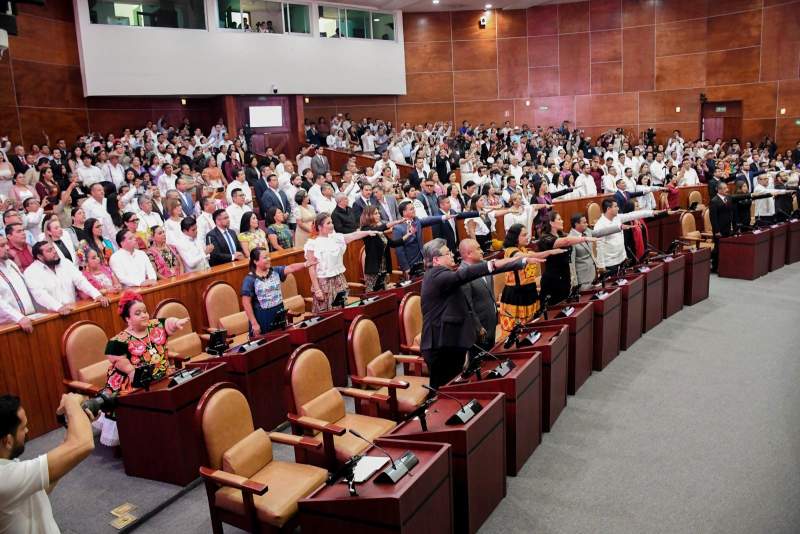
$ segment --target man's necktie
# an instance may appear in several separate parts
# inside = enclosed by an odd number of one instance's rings
[[[230,255],[233,256],[235,255],[236,251],[235,245],[227,230],[223,231],[222,232],[224,237],[229,247],[230,251]]]

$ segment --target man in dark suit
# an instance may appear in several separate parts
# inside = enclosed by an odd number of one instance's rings
[[[444,183],[446,183],[449,174],[452,168],[454,168],[451,163],[451,161],[445,149],[440,149],[435,159],[435,167],[440,180]],[[418,188],[419,190],[419,186],[414,186]]]
[[[372,194],[373,203],[377,208],[381,217],[381,222],[386,223],[393,221],[399,218],[397,199],[390,193],[386,193],[382,185],[378,184],[373,190],[373,196]]]
[[[244,258],[243,251],[235,233],[228,228],[230,223],[230,218],[227,212],[223,209],[217,209],[212,216],[216,227],[206,234],[206,244],[212,244],[214,247],[210,254],[209,265],[213,266],[231,262]]]
[[[376,202],[373,196],[373,187],[368,183],[364,183],[358,196],[353,203],[352,209],[354,213],[355,222],[359,222],[362,213],[367,206],[376,206]]]
[[[484,276],[471,281],[461,287],[473,312],[477,321],[478,337],[477,344],[485,350],[491,350],[495,343],[497,320],[497,305],[492,276]],[[465,239],[459,243],[459,252],[462,260],[458,270],[465,270],[470,266],[485,263],[480,245],[474,239]]]
[[[428,175],[424,170],[424,162],[422,158],[416,158],[414,169],[409,173],[408,178],[408,182],[412,184],[415,188],[420,189],[422,182],[427,179]],[[445,180],[447,179],[446,175],[443,179],[440,176],[440,180],[444,179]]]
[[[409,226],[414,226],[414,231],[410,238],[406,239],[402,246],[395,248],[400,268],[404,273],[408,274],[414,266],[423,262],[422,248],[422,227],[429,226],[442,222],[445,216],[427,217],[421,219],[416,217],[413,202],[409,201],[403,201],[399,207],[403,221],[393,227],[393,233],[392,237],[396,240],[402,239],[408,231]]]
[[[430,371],[430,386],[436,389],[452,379],[462,370],[467,351],[477,340],[476,319],[463,292],[457,289],[473,280],[490,275],[520,269],[530,263],[543,263],[540,259],[528,256],[521,258],[509,258],[471,265],[458,270],[452,254],[443,239],[435,239],[425,244],[423,254],[426,269],[423,279],[421,293],[421,304],[423,317],[420,349]]]
[[[312,157],[311,161],[310,166],[315,175],[324,175],[330,171],[330,167],[329,162],[327,158],[324,154],[324,150],[321,146],[316,149],[316,154]]]
[[[422,189],[417,197],[418,199],[423,205],[426,211],[429,216],[435,216],[442,215],[438,207],[438,198],[434,190],[434,182],[430,179],[425,179],[422,184]]]
[[[458,237],[456,224],[456,220],[477,217],[481,215],[476,211],[469,211],[457,212],[451,209],[450,199],[446,196],[442,196],[438,198],[438,206],[441,213],[451,217],[432,226],[432,233],[434,237],[439,237],[445,239],[449,248],[453,251],[457,260],[459,256],[458,245]]]
[[[728,188],[726,183],[720,181],[717,184],[717,195],[712,198],[710,202],[709,212],[713,235],[714,247],[712,254],[712,263],[711,268],[712,272],[717,272],[719,252],[719,239],[733,235],[734,213],[734,206],[732,201],[727,196]]]
[[[260,194],[256,191],[258,198],[260,209],[263,216],[267,211],[270,207],[276,207],[286,213],[291,210],[291,205],[288,198],[283,190],[279,189],[277,175],[271,174],[267,179],[266,185]],[[259,184],[264,183],[264,179],[260,179]]]

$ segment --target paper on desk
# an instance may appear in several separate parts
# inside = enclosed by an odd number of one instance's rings
[[[384,457],[375,457],[365,456],[360,459],[354,470],[354,479],[356,483],[362,483],[371,477],[376,472],[388,463],[388,459]]]

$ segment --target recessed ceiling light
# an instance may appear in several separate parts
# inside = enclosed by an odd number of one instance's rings
[[[492,4],[486,4],[485,7],[485,9],[490,9],[492,8]]]
[[[378,18],[374,18],[373,21],[376,22],[380,22],[380,19]]]
[[[434,5],[438,5],[440,2],[440,0],[432,0],[432,2]]]
[[[528,100],[526,100],[525,103],[526,106],[530,106],[530,101]]]
[[[678,113],[682,112],[681,111],[681,107],[680,106],[676,106],[675,108],[675,112]]]

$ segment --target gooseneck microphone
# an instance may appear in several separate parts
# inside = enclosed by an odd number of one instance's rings
[[[392,457],[384,448],[370,440],[365,437],[357,431],[352,429],[348,429],[349,433],[364,441],[382,452],[386,456],[387,456],[391,463],[393,469],[396,469],[397,467]]]
[[[459,404],[463,411],[465,407],[465,405],[461,400],[456,397],[437,389],[423,383],[422,387],[431,392],[437,395],[453,400]]]

